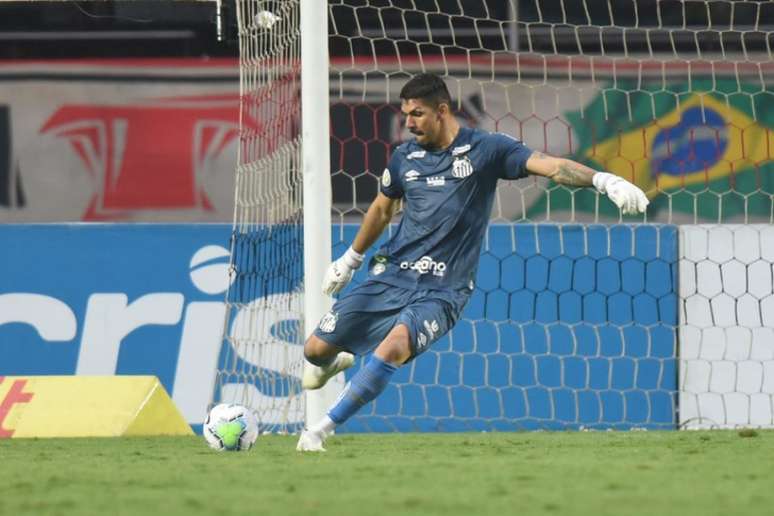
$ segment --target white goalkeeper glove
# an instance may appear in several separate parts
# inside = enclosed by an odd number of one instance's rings
[[[323,281],[322,290],[325,295],[332,295],[341,291],[350,281],[356,270],[360,268],[364,259],[364,255],[357,252],[351,247],[339,258],[330,264],[326,272]]]
[[[594,187],[601,193],[606,194],[619,209],[626,215],[633,215],[645,212],[649,201],[643,191],[635,185],[624,179],[616,175],[604,172],[598,172],[593,175],[592,180]]]

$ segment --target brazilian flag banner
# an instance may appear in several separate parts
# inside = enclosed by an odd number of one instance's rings
[[[618,80],[614,88],[605,88],[581,111],[565,113],[577,139],[570,158],[596,169],[611,172],[633,182],[645,191],[651,202],[648,212],[648,220],[665,220],[675,215],[684,222],[771,221],[774,208],[774,91],[757,85],[740,83],[736,80],[706,80],[685,83],[646,85]],[[552,211],[570,210],[573,202],[576,211],[597,212],[604,217],[618,217],[618,210],[612,203],[598,202],[593,192],[551,188],[530,209],[531,215],[545,213],[548,205]]]

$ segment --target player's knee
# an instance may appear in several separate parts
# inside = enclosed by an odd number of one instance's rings
[[[321,367],[330,363],[331,360],[335,358],[339,351],[336,347],[329,344],[315,335],[311,335],[304,344],[304,356],[308,362]]]
[[[403,365],[411,356],[411,348],[410,335],[407,327],[401,324],[395,327],[379,345],[373,353],[382,360],[395,365]]]

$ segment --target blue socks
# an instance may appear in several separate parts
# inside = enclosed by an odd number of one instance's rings
[[[328,413],[329,418],[338,425],[344,422],[353,415],[363,406],[377,397],[387,386],[392,376],[398,368],[390,363],[384,361],[373,355],[365,366],[354,375],[341,394],[337,403]]]

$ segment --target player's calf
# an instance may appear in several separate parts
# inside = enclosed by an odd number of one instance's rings
[[[408,361],[412,356],[411,340],[408,328],[403,324],[397,324],[390,332],[387,336],[377,347],[373,354],[385,362],[399,366]]]
[[[302,380],[302,388],[309,390],[319,389],[324,386],[330,378],[350,367],[354,364],[354,355],[347,352],[339,352],[332,361],[325,365],[321,366],[314,365],[308,362],[304,363],[304,370]]]
[[[377,347],[374,354],[350,380],[345,387],[336,403],[318,425],[313,426],[311,430],[321,432],[323,436],[330,434],[335,426],[343,423],[353,415],[363,406],[374,399],[385,389],[396,370],[411,357],[409,332],[405,325],[399,324],[391,330],[387,337]]]
[[[312,334],[306,341],[304,345],[304,358],[310,363],[318,367],[325,367],[329,365],[334,361],[341,350]]]
[[[303,432],[298,441],[297,451],[324,451],[324,442],[337,426],[344,423],[362,407],[374,399],[385,389],[396,370],[411,358],[413,351],[411,343],[411,332],[405,323],[398,322],[375,350],[373,355],[356,374],[352,376],[334,405],[322,419]],[[304,387],[312,383],[307,381],[306,369],[305,367]],[[344,353],[339,353],[334,363],[338,362]]]
[[[306,341],[304,348],[304,355],[306,359],[302,380],[302,387],[305,389],[318,389],[325,385],[329,379],[344,370],[350,367],[354,364],[354,356],[350,353],[341,351],[336,347],[313,335]]]

